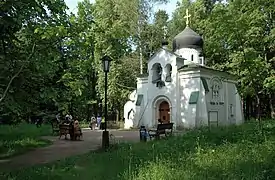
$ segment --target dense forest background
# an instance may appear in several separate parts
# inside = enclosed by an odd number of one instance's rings
[[[243,100],[244,110],[246,119],[253,118],[275,118],[275,26],[275,0],[230,0],[226,1],[212,0],[181,0],[170,21],[167,13],[162,10],[154,13],[153,8],[156,3],[167,3],[167,0],[96,0],[94,4],[86,0],[78,4],[78,14],[66,14],[67,7],[63,0],[3,0],[0,4],[0,110],[1,119],[7,122],[16,122],[24,120],[33,114],[55,115],[59,111],[65,113],[70,112],[81,119],[90,119],[91,115],[100,113],[104,102],[104,80],[100,59],[105,53],[113,59],[109,76],[108,106],[110,115],[114,119],[120,120],[123,115],[123,105],[127,101],[129,93],[136,88],[136,77],[141,73],[140,66],[142,61],[142,74],[147,72],[146,63],[150,56],[160,48],[166,25],[169,42],[180,32],[185,28],[185,12],[187,8],[191,14],[191,28],[202,35],[205,41],[204,52],[208,66],[235,74],[238,78],[238,88]]]

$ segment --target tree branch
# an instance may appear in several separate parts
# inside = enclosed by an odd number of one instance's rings
[[[13,75],[8,84],[1,98],[0,99],[0,103],[3,101],[6,96],[11,85],[13,81],[22,71],[25,65],[24,63],[20,68],[18,72],[14,75]],[[28,57],[27,60],[28,62],[32,57],[34,53],[35,45],[35,44],[34,42],[31,53]]]

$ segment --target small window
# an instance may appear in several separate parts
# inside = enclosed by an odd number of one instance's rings
[[[136,105],[136,106],[140,106],[143,99],[143,95],[141,95],[139,94],[137,98]]]
[[[189,104],[197,104],[198,99],[199,95],[199,91],[195,91],[191,93],[189,100]]]
[[[230,110],[230,115],[233,116],[234,116],[234,113],[233,104],[230,104],[229,108]]]
[[[167,82],[171,82],[172,81],[171,76],[172,72],[172,68],[171,64],[167,64],[165,68],[166,70],[166,76],[165,81]]]
[[[191,56],[191,61],[195,60],[194,59],[193,53]]]

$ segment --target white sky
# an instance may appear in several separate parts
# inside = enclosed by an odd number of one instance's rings
[[[169,0],[169,3],[161,5],[156,6],[154,9],[154,11],[156,11],[160,9],[162,10],[166,10],[166,11],[169,15],[171,19],[172,12],[176,9],[176,4],[178,0]],[[76,12],[77,10],[77,3],[83,1],[81,0],[65,0],[65,2],[69,8],[69,11],[72,12]],[[92,2],[95,0],[89,0]]]

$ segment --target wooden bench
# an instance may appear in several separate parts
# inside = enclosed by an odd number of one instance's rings
[[[60,124],[59,127],[59,140],[64,134],[66,140],[67,138],[68,133],[70,135],[70,139],[72,140],[76,140],[78,136],[80,141],[80,137],[82,137],[82,133],[80,128],[74,128],[73,124]]]
[[[155,130],[150,130],[148,131],[150,139],[152,139],[154,137],[156,139],[160,139],[160,135],[162,135],[162,134],[166,136],[164,137],[170,136],[168,135],[172,135],[173,128],[173,124],[175,123],[167,123],[163,124],[158,124],[157,129]],[[168,129],[168,133],[167,131]]]
[[[64,135],[65,137],[65,139],[67,139],[67,135],[69,134],[71,138],[71,135],[73,131],[73,125],[67,124],[59,124],[59,136],[60,134],[59,139]]]

